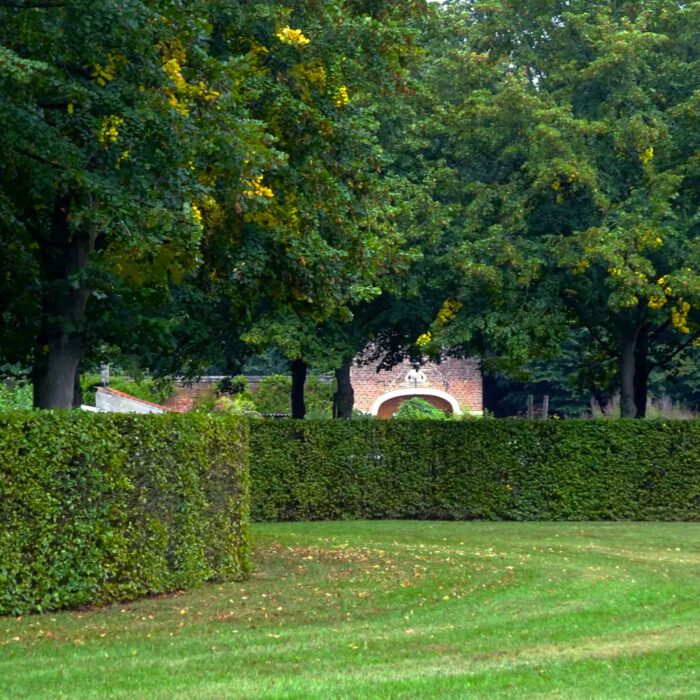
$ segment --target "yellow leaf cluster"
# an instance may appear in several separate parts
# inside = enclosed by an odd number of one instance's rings
[[[272,229],[282,224],[282,219],[278,216],[278,212],[268,210],[253,212],[245,212],[243,219],[245,223],[254,223],[266,229]]]
[[[274,198],[274,193],[271,188],[267,187],[262,184],[263,176],[254,176],[249,182],[247,188],[243,190],[243,195],[249,198],[257,197]]]
[[[327,79],[327,74],[324,66],[317,62],[312,63],[302,63],[295,67],[290,72],[295,79],[313,86],[319,90],[325,90]]]
[[[107,56],[107,60],[104,65],[97,63],[93,65],[91,76],[96,83],[103,87],[109,82],[115,79],[120,65],[124,65],[127,61],[120,53],[110,52]]]
[[[663,238],[653,229],[648,229],[643,232],[640,241],[640,246],[642,249],[649,248],[656,250],[660,248],[663,244]]]
[[[98,134],[98,141],[104,148],[108,148],[111,144],[116,142],[119,137],[119,129],[124,123],[124,119],[115,115],[110,115],[103,118],[100,127]]]
[[[203,222],[203,217],[201,209],[194,203],[191,203],[190,208],[191,206],[191,213],[192,219],[198,226],[202,226]]]
[[[432,336],[430,332],[422,333],[417,339],[415,344],[419,347],[423,347],[429,344],[432,340]]]
[[[447,325],[456,315],[463,306],[462,302],[448,299],[443,304],[436,318],[436,323],[441,326]]]
[[[205,218],[209,225],[214,226],[220,225],[223,222],[224,216],[223,210],[215,198],[210,195],[205,195],[201,200],[200,206],[203,211]]]
[[[639,157],[643,165],[647,165],[653,160],[654,156],[654,149],[650,146],[641,153]]]
[[[250,53],[255,56],[260,56],[269,53],[269,50],[263,45],[253,40],[251,43]]]
[[[670,296],[672,293],[672,289],[669,285],[668,287],[665,277],[661,277],[657,282],[658,285],[662,287],[665,294]]]
[[[590,263],[587,259],[582,259],[575,265],[573,269],[573,273],[578,275],[583,273],[590,267]]]
[[[165,60],[175,59],[180,63],[185,63],[187,56],[185,48],[181,41],[176,39],[167,43],[157,44],[157,47]]]
[[[167,76],[175,86],[178,91],[186,91],[188,85],[182,74],[182,69],[178,59],[172,58],[163,64],[163,70]]]
[[[278,31],[275,35],[280,42],[290,45],[302,46],[308,44],[310,41],[303,33],[301,29],[293,29],[289,26],[285,26]]]
[[[671,321],[674,328],[684,333],[689,333],[690,331],[688,325],[688,314],[691,308],[690,304],[682,299],[678,299],[676,304],[671,311]]]
[[[175,91],[166,88],[165,93],[168,98],[169,104],[179,113],[184,116],[188,116],[190,109],[189,102],[194,99],[201,99],[208,102],[212,101],[219,97],[220,93],[214,90],[209,89],[202,80],[196,84],[191,84],[187,82],[182,73],[182,68],[178,58],[171,58],[163,64],[163,70],[167,77],[174,84]]]
[[[334,105],[337,107],[341,107],[346,106],[349,102],[349,94],[347,86],[343,85],[338,88],[335,94],[334,99]]]
[[[170,90],[167,88],[165,92],[169,103],[177,112],[183,116],[188,116],[190,111],[186,104],[180,101],[176,95]]]

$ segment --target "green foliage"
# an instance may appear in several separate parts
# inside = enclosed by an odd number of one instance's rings
[[[149,370],[195,376],[213,361],[234,374],[253,349],[277,347],[288,360],[320,353],[314,328],[328,318],[350,319],[349,307],[379,295],[378,279],[392,277],[408,256],[402,228],[403,189],[386,172],[391,158],[382,146],[381,127],[410,92],[408,70],[419,54],[411,21],[426,11],[425,3],[359,3],[349,0],[283,4],[275,0],[194,0],[189,3],[69,0],[36,6],[22,2],[0,4],[0,158],[0,258],[9,261],[0,285],[4,323],[0,330],[0,352],[33,369],[33,381],[47,392],[36,403],[44,408],[69,407],[74,370],[80,360],[101,361],[105,343],[139,359]],[[57,369],[55,359],[71,347],[71,366]]]
[[[160,404],[167,400],[173,394],[173,382],[166,380],[147,377],[135,378],[125,375],[114,375],[110,376],[109,384],[110,388],[127,393],[137,398]],[[81,385],[84,403],[88,405],[94,405],[94,387],[100,383],[100,376],[96,373],[81,374]]]
[[[596,356],[593,373],[579,372],[593,390],[606,389],[611,378],[622,394],[622,416],[644,416],[648,376],[653,369],[671,367],[700,333],[697,227],[698,131],[691,126],[697,107],[696,68],[700,55],[696,38],[700,21],[700,8],[695,4],[651,0],[613,3],[480,1],[455,0],[443,12],[443,42],[435,41],[429,77],[442,113],[428,131],[442,140],[438,152],[431,155],[436,168],[442,165],[445,185],[439,197],[449,208],[447,269],[458,275],[452,286],[462,304],[459,317],[446,329],[437,317],[432,329],[436,344],[482,344],[485,356],[512,370],[535,357],[555,356],[570,329],[589,331],[579,356],[582,369]]]
[[[245,395],[248,393],[249,383],[246,377],[242,375],[231,377],[226,377],[218,383],[216,389],[217,393],[225,395]]]
[[[4,167],[0,177],[0,250],[10,263],[1,285],[14,291],[3,295],[3,310],[10,322],[0,333],[0,344],[14,361],[36,364],[55,352],[65,336],[77,337],[88,354],[110,338],[129,349],[141,346],[136,337],[145,333],[152,345],[173,329],[156,316],[169,298],[169,285],[196,267],[203,234],[217,202],[231,202],[244,189],[241,166],[245,158],[255,169],[272,159],[261,128],[247,113],[240,83],[251,74],[240,60],[221,60],[216,54],[238,38],[220,36],[228,27],[226,17],[213,18],[214,3],[199,0],[183,6],[164,2],[105,2],[97,4],[76,0],[35,7],[21,3],[0,6],[0,94],[0,117],[4,125],[0,146]]]
[[[197,415],[134,416],[52,412],[3,414],[0,418],[0,589],[0,614],[13,614],[116,601],[191,587],[209,580],[237,580],[249,571],[247,440],[246,426],[236,419]]]
[[[262,379],[258,388],[251,396],[256,409],[259,413],[268,414],[289,414],[290,408],[291,376],[286,375],[272,375]],[[305,396],[308,418],[327,418],[331,416],[334,387],[332,382],[324,381],[318,377],[312,375],[307,378],[305,389]]]
[[[257,410],[255,403],[249,395],[245,394],[238,394],[232,397],[228,396],[223,396],[217,400],[214,409],[216,411],[234,415],[254,417],[261,417]]]
[[[401,403],[398,408],[393,417],[397,419],[430,420],[444,420],[448,417],[445,413],[424,399],[419,397],[414,397]]]
[[[225,378],[225,379],[218,383],[215,390],[211,394],[211,398],[214,402],[210,410],[241,416],[259,417],[258,410],[254,402],[254,398],[248,387],[248,380],[243,376]],[[204,410],[204,407],[198,407],[198,410]]]
[[[429,421],[358,421],[318,422],[266,421],[251,425],[252,516],[258,520],[301,520],[355,518],[410,518],[547,520],[700,520],[700,421],[541,421],[506,420],[433,423]]]
[[[26,383],[9,385],[5,382],[0,382],[0,411],[27,410],[31,409],[32,405],[32,386]]]

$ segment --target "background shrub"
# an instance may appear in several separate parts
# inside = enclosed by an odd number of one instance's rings
[[[392,418],[399,419],[430,420],[443,420],[447,419],[447,414],[424,399],[420,397],[413,397],[402,402]]]
[[[160,415],[142,416],[73,412],[7,413],[0,415],[0,614],[14,614],[113,601],[190,587],[209,580],[240,579],[249,569],[248,515],[247,426],[236,418],[201,415]]]
[[[137,398],[155,403],[162,404],[173,395],[174,384],[171,380],[162,378],[155,379],[150,377],[132,377],[128,375],[111,372],[109,383],[109,388],[121,391]],[[100,384],[100,373],[86,373],[81,376],[81,387],[84,404],[95,406],[95,390]]]
[[[291,375],[269,375],[261,380],[256,391],[251,394],[257,411],[263,414],[289,414],[290,410]],[[335,388],[334,382],[325,381],[314,375],[310,375],[307,379],[305,387],[305,399],[308,419],[330,418],[332,414],[332,399]]]
[[[251,424],[252,516],[258,520],[289,520],[355,518],[412,518],[550,520],[700,520],[700,421],[529,421],[512,419],[468,421],[259,421]]]
[[[33,401],[33,392],[31,384],[25,382],[3,379],[0,378],[0,412],[22,410],[31,410]]]

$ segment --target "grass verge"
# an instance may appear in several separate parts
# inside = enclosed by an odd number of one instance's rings
[[[452,523],[395,521],[269,524],[254,525],[256,574],[245,583],[208,586],[185,593],[97,610],[0,619],[0,698],[388,698],[463,697],[640,698],[700,698],[700,524],[681,523]]]

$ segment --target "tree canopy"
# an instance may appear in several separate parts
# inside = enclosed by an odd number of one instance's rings
[[[696,72],[700,55],[696,39],[700,9],[696,6],[651,0],[644,2],[536,2],[453,2],[446,13],[458,39],[440,56],[440,73],[451,78],[438,83],[441,143],[436,155],[448,167],[450,186],[444,199],[452,208],[450,251],[446,257],[462,307],[448,328],[436,318],[441,343],[482,343],[485,352],[520,365],[533,357],[557,354],[565,336],[576,330],[582,359],[595,351],[608,370],[601,379],[620,387],[622,416],[644,416],[648,377],[653,368],[665,368],[700,336],[698,309],[697,178],[697,131],[691,124],[698,100]],[[462,89],[454,90],[454,75],[460,76]]]
[[[692,375],[693,349],[700,339],[700,248],[698,244],[699,110],[700,6],[660,0],[585,2],[581,0],[451,0],[443,3],[340,0],[198,0],[188,3],[154,0],[42,3],[18,0],[0,4],[0,246],[2,256],[0,354],[3,373],[30,370],[37,407],[68,407],[78,402],[80,367],[118,354],[132,356],[152,372],[195,375],[213,363],[236,375],[250,355],[273,348],[290,362],[302,384],[308,364],[338,372],[338,415],[349,416],[348,363],[369,342],[386,363],[443,350],[479,356],[486,368],[516,377],[572,375],[567,384],[601,396],[621,392],[621,415],[644,417],[650,380]]]

